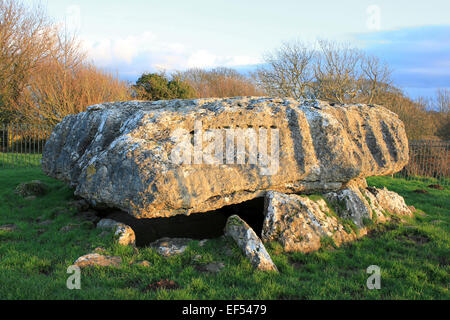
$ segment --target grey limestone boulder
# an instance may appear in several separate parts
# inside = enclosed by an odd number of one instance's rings
[[[137,101],[106,103],[89,107],[86,112],[68,116],[56,126],[44,149],[42,163],[44,172],[75,187],[75,194],[85,199],[94,207],[112,207],[120,209],[138,218],[168,217],[172,215],[205,212],[263,196],[270,190],[284,193],[317,192],[333,192],[339,190],[350,180],[368,176],[392,174],[402,169],[408,161],[408,144],[403,124],[397,115],[380,106],[364,105],[331,105],[322,101],[256,97],[239,97],[237,98],[157,101],[153,102]]]
[[[255,268],[264,271],[279,271],[269,255],[261,240],[256,234],[250,226],[237,215],[229,216],[225,229],[225,235],[232,238],[250,261]]]

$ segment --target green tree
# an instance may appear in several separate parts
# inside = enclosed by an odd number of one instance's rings
[[[179,99],[189,99],[194,97],[195,93],[194,89],[187,83],[182,81],[178,78],[174,78],[170,80],[163,73],[159,74],[155,73],[144,73],[136,82],[136,83],[133,87],[140,99],[154,101],[158,100]]]

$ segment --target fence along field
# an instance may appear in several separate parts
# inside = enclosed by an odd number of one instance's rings
[[[41,166],[42,151],[46,141],[50,135],[53,128],[49,126],[41,126],[26,124],[9,124],[0,126],[0,168],[13,168],[36,167]],[[394,177],[417,180],[432,178],[436,179],[436,182],[442,185],[450,186],[450,141],[432,140],[417,140],[409,142],[410,156],[410,160],[407,166],[400,172],[394,175]]]
[[[424,178],[435,178],[439,184],[448,186],[450,181],[450,141],[432,140],[418,140],[414,141],[410,141],[409,146],[410,160],[407,166],[400,172],[394,175],[394,177],[399,177],[407,179],[422,180]]]
[[[36,167],[41,166],[42,151],[46,141],[49,137],[53,128],[49,126],[41,126],[26,124],[6,124],[0,125],[0,168],[13,168]]]

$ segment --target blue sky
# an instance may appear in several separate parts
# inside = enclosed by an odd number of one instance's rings
[[[49,15],[77,32],[82,39],[91,59],[99,66],[118,72],[122,78],[132,81],[144,71],[183,69],[194,67],[229,66],[247,70],[262,61],[262,54],[279,46],[281,42],[297,39],[313,42],[317,37],[349,42],[378,55],[389,62],[393,68],[395,81],[411,95],[432,94],[436,87],[450,87],[450,2],[445,0],[410,1],[400,0],[391,1],[377,0],[306,1],[292,0],[208,0],[171,1],[137,0],[120,1],[108,0],[43,0]]]

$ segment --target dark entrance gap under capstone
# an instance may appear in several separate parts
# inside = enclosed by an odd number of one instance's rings
[[[155,241],[164,237],[173,238],[189,238],[198,240],[218,238],[224,234],[224,230],[228,217],[232,215],[237,215],[247,222],[258,235],[261,235],[264,218],[264,197],[260,197],[242,203],[226,206],[216,210],[202,213],[195,213],[188,216],[182,215],[166,218],[156,218],[138,219],[125,212],[117,210],[113,211],[105,211],[101,212],[102,216],[128,225],[134,230],[136,238],[136,246],[141,247],[146,246]]]

